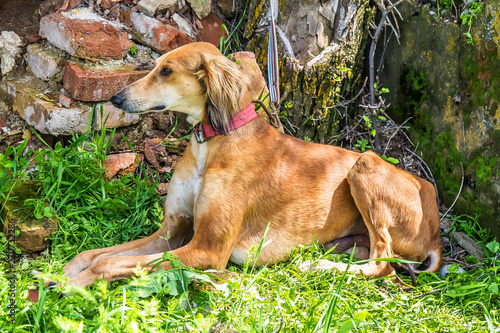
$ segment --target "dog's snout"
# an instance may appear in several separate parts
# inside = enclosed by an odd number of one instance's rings
[[[120,93],[116,94],[117,95],[112,96],[110,100],[112,104],[116,107],[120,108],[123,105],[124,99],[121,95]]]

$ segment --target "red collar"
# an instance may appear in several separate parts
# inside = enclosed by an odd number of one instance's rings
[[[255,106],[252,102],[249,106],[242,110],[232,117],[227,127],[227,131],[231,131],[236,129],[244,125],[254,119],[258,115],[255,110]],[[215,136],[221,134],[214,130],[210,124],[203,124],[199,123],[193,127],[193,132],[198,143],[202,143]]]

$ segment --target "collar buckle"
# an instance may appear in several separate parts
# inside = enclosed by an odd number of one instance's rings
[[[198,143],[203,143],[209,140],[211,138],[209,137],[207,138],[205,134],[205,132],[203,128],[202,123],[199,123],[193,127],[193,132],[196,139]]]

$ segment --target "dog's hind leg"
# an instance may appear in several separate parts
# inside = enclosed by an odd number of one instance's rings
[[[432,185],[409,174],[384,161],[374,153],[368,152],[361,155],[348,173],[348,178],[352,196],[367,228],[370,241],[370,253],[369,258],[374,260],[362,265],[350,265],[349,272],[361,273],[368,277],[376,277],[389,275],[395,273],[394,269],[388,261],[375,260],[381,258],[391,258],[398,257],[416,261],[423,261],[429,256],[435,259],[429,270],[435,271],[440,261],[439,219],[434,190]],[[321,260],[318,266],[309,265],[310,269],[320,269],[337,268],[341,270],[347,269],[347,264]],[[308,269],[304,263],[302,269]]]

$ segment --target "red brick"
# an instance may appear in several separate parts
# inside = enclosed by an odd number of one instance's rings
[[[71,106],[72,99],[60,93],[58,102],[63,106],[67,108],[70,108]]]
[[[166,25],[155,19],[134,11],[130,11],[129,22],[132,26],[132,34],[135,40],[150,47],[160,53],[165,53],[186,44],[193,42],[193,40],[183,33],[171,26]]]
[[[127,65],[115,68],[83,68],[76,64],[70,62],[66,67],[65,73],[63,79],[63,85],[66,90],[70,91],[73,99],[84,101],[101,101],[110,99],[115,94],[123,88],[133,82],[147,75],[150,71],[135,71],[135,67]]]
[[[220,43],[220,37],[223,37],[222,21],[219,17],[212,13],[209,14],[209,15],[200,21],[204,29],[197,29],[202,41],[211,43],[218,47]]]
[[[42,18],[40,22],[40,35],[48,40],[52,44],[74,56],[93,61],[97,61],[100,59],[123,59],[121,36],[121,31],[110,23],[95,14],[85,10],[75,10],[70,12],[54,13]]]

